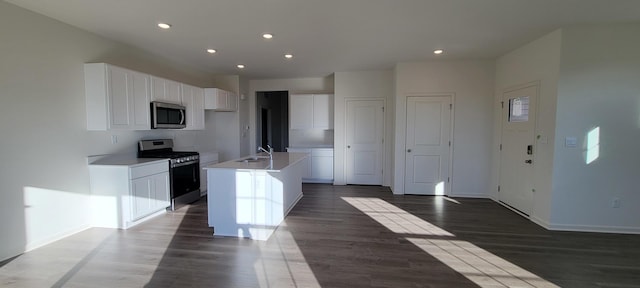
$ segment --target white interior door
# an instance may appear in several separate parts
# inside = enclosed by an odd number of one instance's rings
[[[534,142],[536,106],[538,90],[538,84],[505,92],[503,96],[502,113],[502,128],[500,174],[499,200],[529,216],[532,210],[533,196],[532,187]]]
[[[383,146],[384,124],[384,101],[380,100],[348,100],[346,104],[347,109],[346,121],[346,184],[382,185]]]
[[[451,134],[451,127],[452,103],[451,96],[412,96],[407,98],[406,114],[407,120],[406,124],[405,173],[405,194],[438,195],[448,195],[450,191],[450,174],[451,144],[450,140]]]

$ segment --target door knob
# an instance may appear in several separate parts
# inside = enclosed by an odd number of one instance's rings
[[[407,151],[408,153],[412,153],[410,152],[413,150],[409,149]]]
[[[525,160],[525,163],[530,164],[532,164],[532,160],[530,158],[529,160]]]
[[[346,147],[349,149],[352,147],[349,145]]]

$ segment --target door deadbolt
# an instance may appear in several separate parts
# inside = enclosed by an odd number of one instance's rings
[[[409,149],[407,151],[408,153],[412,153],[410,152],[413,150]]]

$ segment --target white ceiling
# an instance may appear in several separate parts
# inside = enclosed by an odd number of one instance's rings
[[[55,0],[6,0],[11,3],[81,28],[110,39],[136,46],[152,53],[209,73],[238,74],[253,79],[311,77],[325,76],[334,72],[391,68],[399,62],[439,59],[492,59],[558,28],[576,24],[640,21],[640,0],[634,0]],[[160,30],[156,25],[160,21],[174,25],[170,30]],[[436,56],[431,52],[439,47],[446,51],[442,56]],[[267,31],[275,37],[267,41],[260,36]],[[294,58],[288,61],[282,56],[286,53],[294,53]],[[206,48],[214,48],[219,52],[213,55],[205,52]],[[239,63],[247,66],[241,71],[235,67]]]

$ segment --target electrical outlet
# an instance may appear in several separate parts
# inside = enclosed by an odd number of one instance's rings
[[[117,144],[118,140],[118,139],[117,135],[111,135],[111,140],[112,144]]]
[[[620,208],[620,199],[618,198],[613,198],[611,202],[611,207],[614,208]]]

